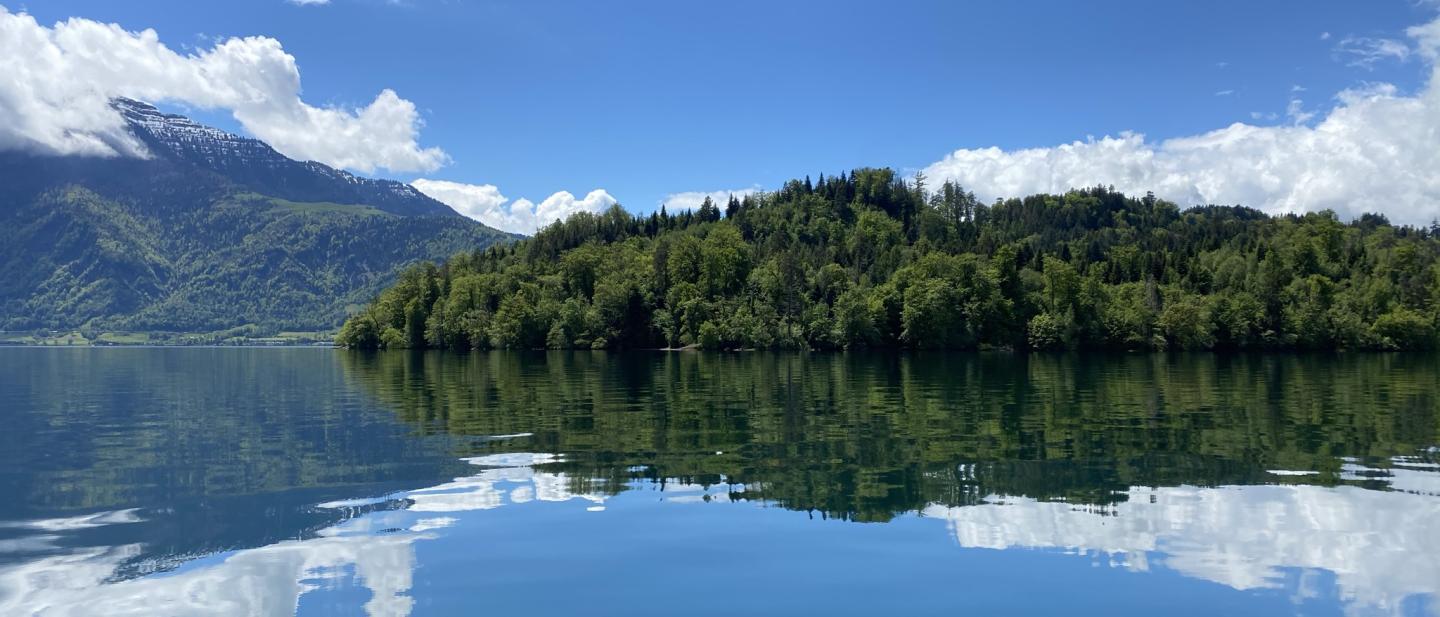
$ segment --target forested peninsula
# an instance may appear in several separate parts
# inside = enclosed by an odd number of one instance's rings
[[[984,203],[955,183],[927,186],[924,176],[904,178],[889,169],[860,169],[838,175],[789,181],[779,190],[706,204],[694,211],[633,216],[617,206],[602,214],[577,214],[521,241],[456,255],[446,263],[415,266],[343,325],[336,344],[352,348],[537,349],[703,348],[708,349],[991,349],[1240,350],[1435,349],[1440,308],[1440,227],[1394,226],[1378,214],[1343,223],[1333,212],[1274,216],[1241,206],[1180,207],[1150,195],[1138,198],[1100,187]]]

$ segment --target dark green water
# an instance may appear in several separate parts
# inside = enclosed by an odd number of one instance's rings
[[[402,615],[953,614],[1436,615],[1440,605],[1440,357],[1430,355],[1248,356],[1188,355],[1101,356],[618,353],[356,354],[325,349],[0,349],[0,615]]]

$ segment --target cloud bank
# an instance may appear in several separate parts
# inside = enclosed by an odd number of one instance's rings
[[[411,184],[423,193],[451,207],[463,215],[500,230],[529,235],[534,233],[540,228],[579,212],[600,213],[619,202],[603,189],[592,190],[582,199],[567,191],[556,192],[537,204],[523,197],[512,202],[499,191],[498,187],[489,184],[479,185],[439,180],[419,179]]]
[[[176,102],[207,109],[227,109],[246,130],[287,156],[370,173],[380,168],[396,172],[437,170],[449,157],[439,148],[423,148],[416,142],[422,122],[414,104],[386,88],[367,106],[353,108],[311,106],[300,99],[300,74],[294,57],[288,54],[277,40],[266,37],[231,38],[189,55],[180,55],[160,41],[155,30],[129,31],[115,25],[75,17],[46,28],[29,15],[0,10],[0,147],[61,155],[145,156],[145,148],[128,133],[120,116],[107,103],[116,95],[154,102]]]
[[[1005,151],[995,147],[956,150],[923,170],[933,183],[953,179],[988,200],[1105,184],[1135,195],[1150,191],[1182,205],[1241,204],[1276,213],[1333,210],[1344,218],[1380,211],[1399,223],[1427,224],[1440,215],[1440,117],[1440,73],[1435,64],[1440,47],[1439,19],[1407,30],[1411,43],[1404,55],[1428,61],[1429,79],[1419,92],[1405,97],[1391,84],[1372,84],[1336,94],[1336,106],[1319,120],[1296,98],[1286,110],[1290,125],[1261,126],[1239,123],[1203,134],[1154,142],[1135,132],[1055,146]]]
[[[669,194],[660,201],[660,205],[664,206],[668,212],[679,212],[699,209],[705,198],[709,197],[716,205],[723,209],[731,196],[741,198],[761,191],[760,187],[754,186],[746,188],[726,190],[706,191],[692,191]]]

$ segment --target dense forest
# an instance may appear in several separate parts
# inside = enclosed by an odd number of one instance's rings
[[[1244,207],[1207,206],[1184,209],[1153,196],[1131,197],[1103,187],[985,203],[952,182],[931,190],[921,175],[906,180],[889,169],[861,169],[833,176],[791,181],[778,191],[706,204],[694,211],[633,216],[617,206],[602,214],[578,214],[520,242],[457,255],[444,264],[415,266],[342,327],[337,343],[355,348],[643,348],[695,346],[708,349],[998,348],[1013,349],[1428,349],[1436,347],[1440,298],[1440,228],[1394,226],[1377,214],[1342,223],[1332,212],[1274,216]]]

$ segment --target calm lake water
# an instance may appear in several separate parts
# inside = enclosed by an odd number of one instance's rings
[[[10,349],[0,349],[0,615],[890,615],[1155,615],[1438,615],[1440,603],[1440,358],[1431,355],[1107,356],[617,353],[362,354],[323,349]]]

